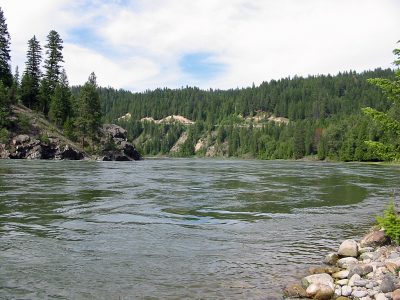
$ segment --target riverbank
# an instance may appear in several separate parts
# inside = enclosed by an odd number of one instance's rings
[[[331,253],[325,257],[323,266],[310,268],[308,271],[309,275],[302,278],[300,282],[291,283],[284,289],[284,296],[293,299],[293,298],[327,300],[332,299],[344,300],[349,299],[372,300],[383,300],[387,299],[400,300],[400,247],[390,243],[390,239],[385,235],[384,231],[373,228],[370,232],[363,237],[360,241],[350,240],[343,241],[338,248],[337,252]]]

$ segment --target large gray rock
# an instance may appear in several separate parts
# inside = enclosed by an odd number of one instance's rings
[[[338,253],[340,256],[351,257],[357,257],[358,255],[358,246],[356,241],[352,240],[346,240],[344,241],[343,241],[339,248]]]
[[[367,264],[365,265],[361,264],[359,265],[354,265],[349,268],[349,278],[350,278],[355,274],[357,274],[361,276],[361,277],[364,276],[373,271],[373,267],[371,265]]]
[[[360,246],[363,247],[376,247],[386,245],[390,243],[390,238],[388,238],[383,230],[379,230],[377,231],[373,231],[364,236],[360,242]]]

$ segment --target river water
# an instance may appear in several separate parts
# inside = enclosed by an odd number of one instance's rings
[[[280,161],[181,159],[151,159],[133,163],[109,162],[33,161],[0,160],[0,299],[281,299],[282,287],[289,281],[298,279],[307,267],[316,264],[343,239],[360,237],[374,221],[374,217],[382,211],[400,185],[400,166]]]

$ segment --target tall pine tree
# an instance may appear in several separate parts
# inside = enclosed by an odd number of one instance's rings
[[[21,85],[21,99],[23,104],[30,108],[39,108],[39,102],[40,82],[42,74],[40,69],[40,65],[42,60],[41,51],[42,50],[38,41],[34,35],[28,42],[27,58],[25,70],[22,78]]]
[[[63,125],[66,120],[70,117],[72,117],[71,97],[72,97],[67,77],[65,70],[63,69],[61,73],[59,83],[56,85],[54,94],[51,98],[51,101],[49,115],[50,119],[57,125],[59,126]]]
[[[11,87],[13,80],[10,63],[11,59],[10,52],[10,36],[3,11],[0,6],[0,80],[4,85],[6,87]]]
[[[62,53],[63,45],[62,46],[63,41],[58,33],[54,30],[51,30],[47,37],[47,44],[45,45],[47,58],[46,58],[44,64],[45,72],[44,77],[41,83],[40,93],[41,103],[41,107],[45,115],[48,114],[50,102],[60,78],[62,68],[61,64],[64,62]]]
[[[78,128],[82,136],[82,146],[84,146],[85,137],[87,136],[91,138],[92,140],[96,139],[99,130],[101,125],[101,111],[100,98],[97,89],[96,75],[92,72],[90,75],[88,80],[82,88],[79,99],[79,104],[76,121],[76,125]]]

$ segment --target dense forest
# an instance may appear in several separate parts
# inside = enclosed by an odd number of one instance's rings
[[[100,102],[95,73],[90,74],[88,80],[80,89],[79,94],[73,96],[63,64],[63,41],[57,31],[51,30],[47,37],[47,42],[44,46],[46,55],[41,54],[43,50],[35,35],[27,43],[26,61],[21,80],[18,67],[12,75],[10,50],[11,40],[4,13],[0,7],[0,143],[6,144],[10,139],[13,131],[28,131],[29,120],[16,119],[11,117],[13,105],[23,105],[51,121],[52,125],[63,130],[64,134],[72,140],[76,141],[80,140],[88,152],[93,152],[99,139],[99,135],[102,119]],[[47,137],[40,137],[41,140]]]
[[[160,89],[138,93],[108,88],[99,88],[102,108],[105,120],[118,123],[127,129],[132,138],[136,140],[136,145],[145,155],[206,156],[219,156],[270,159],[296,159],[311,155],[319,159],[328,159],[348,161],[367,161],[384,159],[365,143],[365,140],[399,142],[392,136],[386,135],[381,127],[375,124],[362,111],[362,107],[370,107],[380,111],[388,111],[393,104],[378,87],[368,82],[369,78],[395,79],[395,72],[390,69],[377,69],[361,73],[351,72],[340,73],[335,76],[327,75],[288,78],[266,82],[249,88],[226,90],[203,90],[193,87],[188,87],[174,90],[168,89]],[[191,120],[195,123],[188,126],[179,122],[153,122],[149,117],[159,120],[171,115],[180,115]],[[287,122],[272,122],[270,116],[286,118]],[[80,88],[74,88],[74,93],[78,94]],[[173,147],[178,141],[179,147]],[[128,117],[120,118],[128,113]]]
[[[129,138],[134,140],[138,149],[145,155],[228,157],[271,159],[298,159],[305,158],[356,161],[399,160],[400,140],[399,71],[378,69],[361,73],[352,71],[340,73],[334,76],[326,75],[287,78],[265,82],[257,86],[225,90],[204,90],[194,87],[175,89],[167,88],[135,93],[129,91],[98,87],[94,72],[83,86],[70,87],[63,65],[63,40],[54,29],[48,33],[44,56],[39,42],[34,35],[27,43],[26,65],[21,80],[18,67],[12,75],[10,49],[11,39],[4,14],[0,7],[0,143],[10,140],[13,127],[23,127],[24,120],[13,120],[11,113],[13,105],[24,105],[45,117],[73,141],[80,141],[85,150],[95,152],[102,123],[117,123],[128,130]],[[400,58],[400,53],[397,48],[393,53]],[[394,64],[399,65],[399,59]]]

